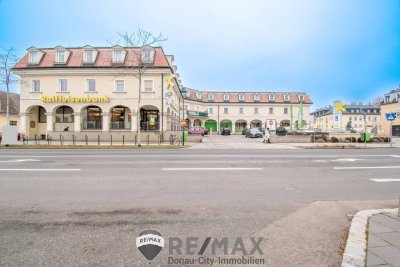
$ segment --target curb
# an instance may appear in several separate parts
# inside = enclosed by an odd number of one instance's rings
[[[395,209],[377,209],[363,210],[356,213],[351,222],[348,238],[346,243],[346,247],[343,256],[341,266],[344,267],[365,267],[366,263],[367,239],[368,221],[370,217],[376,214],[385,213],[391,213],[399,211],[396,207]]]

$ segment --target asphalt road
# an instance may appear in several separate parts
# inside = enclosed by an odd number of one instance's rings
[[[287,150],[218,150],[212,149],[136,150],[9,150],[1,149],[0,154],[0,266],[149,266],[147,261],[136,248],[135,239],[143,229],[156,229],[166,237],[198,237],[200,247],[206,237],[219,238],[228,237],[231,244],[237,237],[263,237],[262,248],[266,266],[338,266],[340,259],[340,247],[349,223],[350,215],[360,209],[393,207],[397,205],[400,192],[400,181],[387,182],[375,179],[400,179],[400,149],[387,149],[319,150],[309,149]],[[168,251],[167,246],[150,266],[175,266],[167,265]],[[211,250],[206,250],[205,254],[211,256]]]

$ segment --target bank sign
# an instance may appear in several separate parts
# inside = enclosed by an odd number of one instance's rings
[[[187,113],[187,115],[191,116],[204,117],[208,117],[208,113],[207,112],[191,111],[188,110]]]
[[[74,102],[72,103],[79,102],[86,102],[84,103],[91,102],[109,102],[110,100],[108,96],[87,96],[81,97],[67,96],[69,97],[63,96],[41,96],[41,101],[45,102],[46,103],[61,103]]]

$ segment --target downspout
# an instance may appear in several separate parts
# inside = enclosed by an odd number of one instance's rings
[[[161,75],[162,79],[161,83],[162,87],[162,96],[161,100],[162,98],[161,109],[162,107],[161,114],[161,129],[160,129],[162,136],[163,134],[163,125],[164,109],[164,77],[163,72]],[[163,135],[162,138],[163,140]]]
[[[217,133],[219,136],[220,131],[219,127],[220,129],[220,122],[219,113],[219,109],[220,105],[218,105],[217,111],[218,109],[217,116],[217,121],[218,119],[217,124]]]

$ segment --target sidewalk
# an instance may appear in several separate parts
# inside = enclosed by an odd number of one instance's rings
[[[369,221],[368,232],[367,261],[367,267],[387,267],[391,266],[396,267],[400,267],[400,217],[397,217],[398,214],[390,213],[384,213],[371,216]]]

